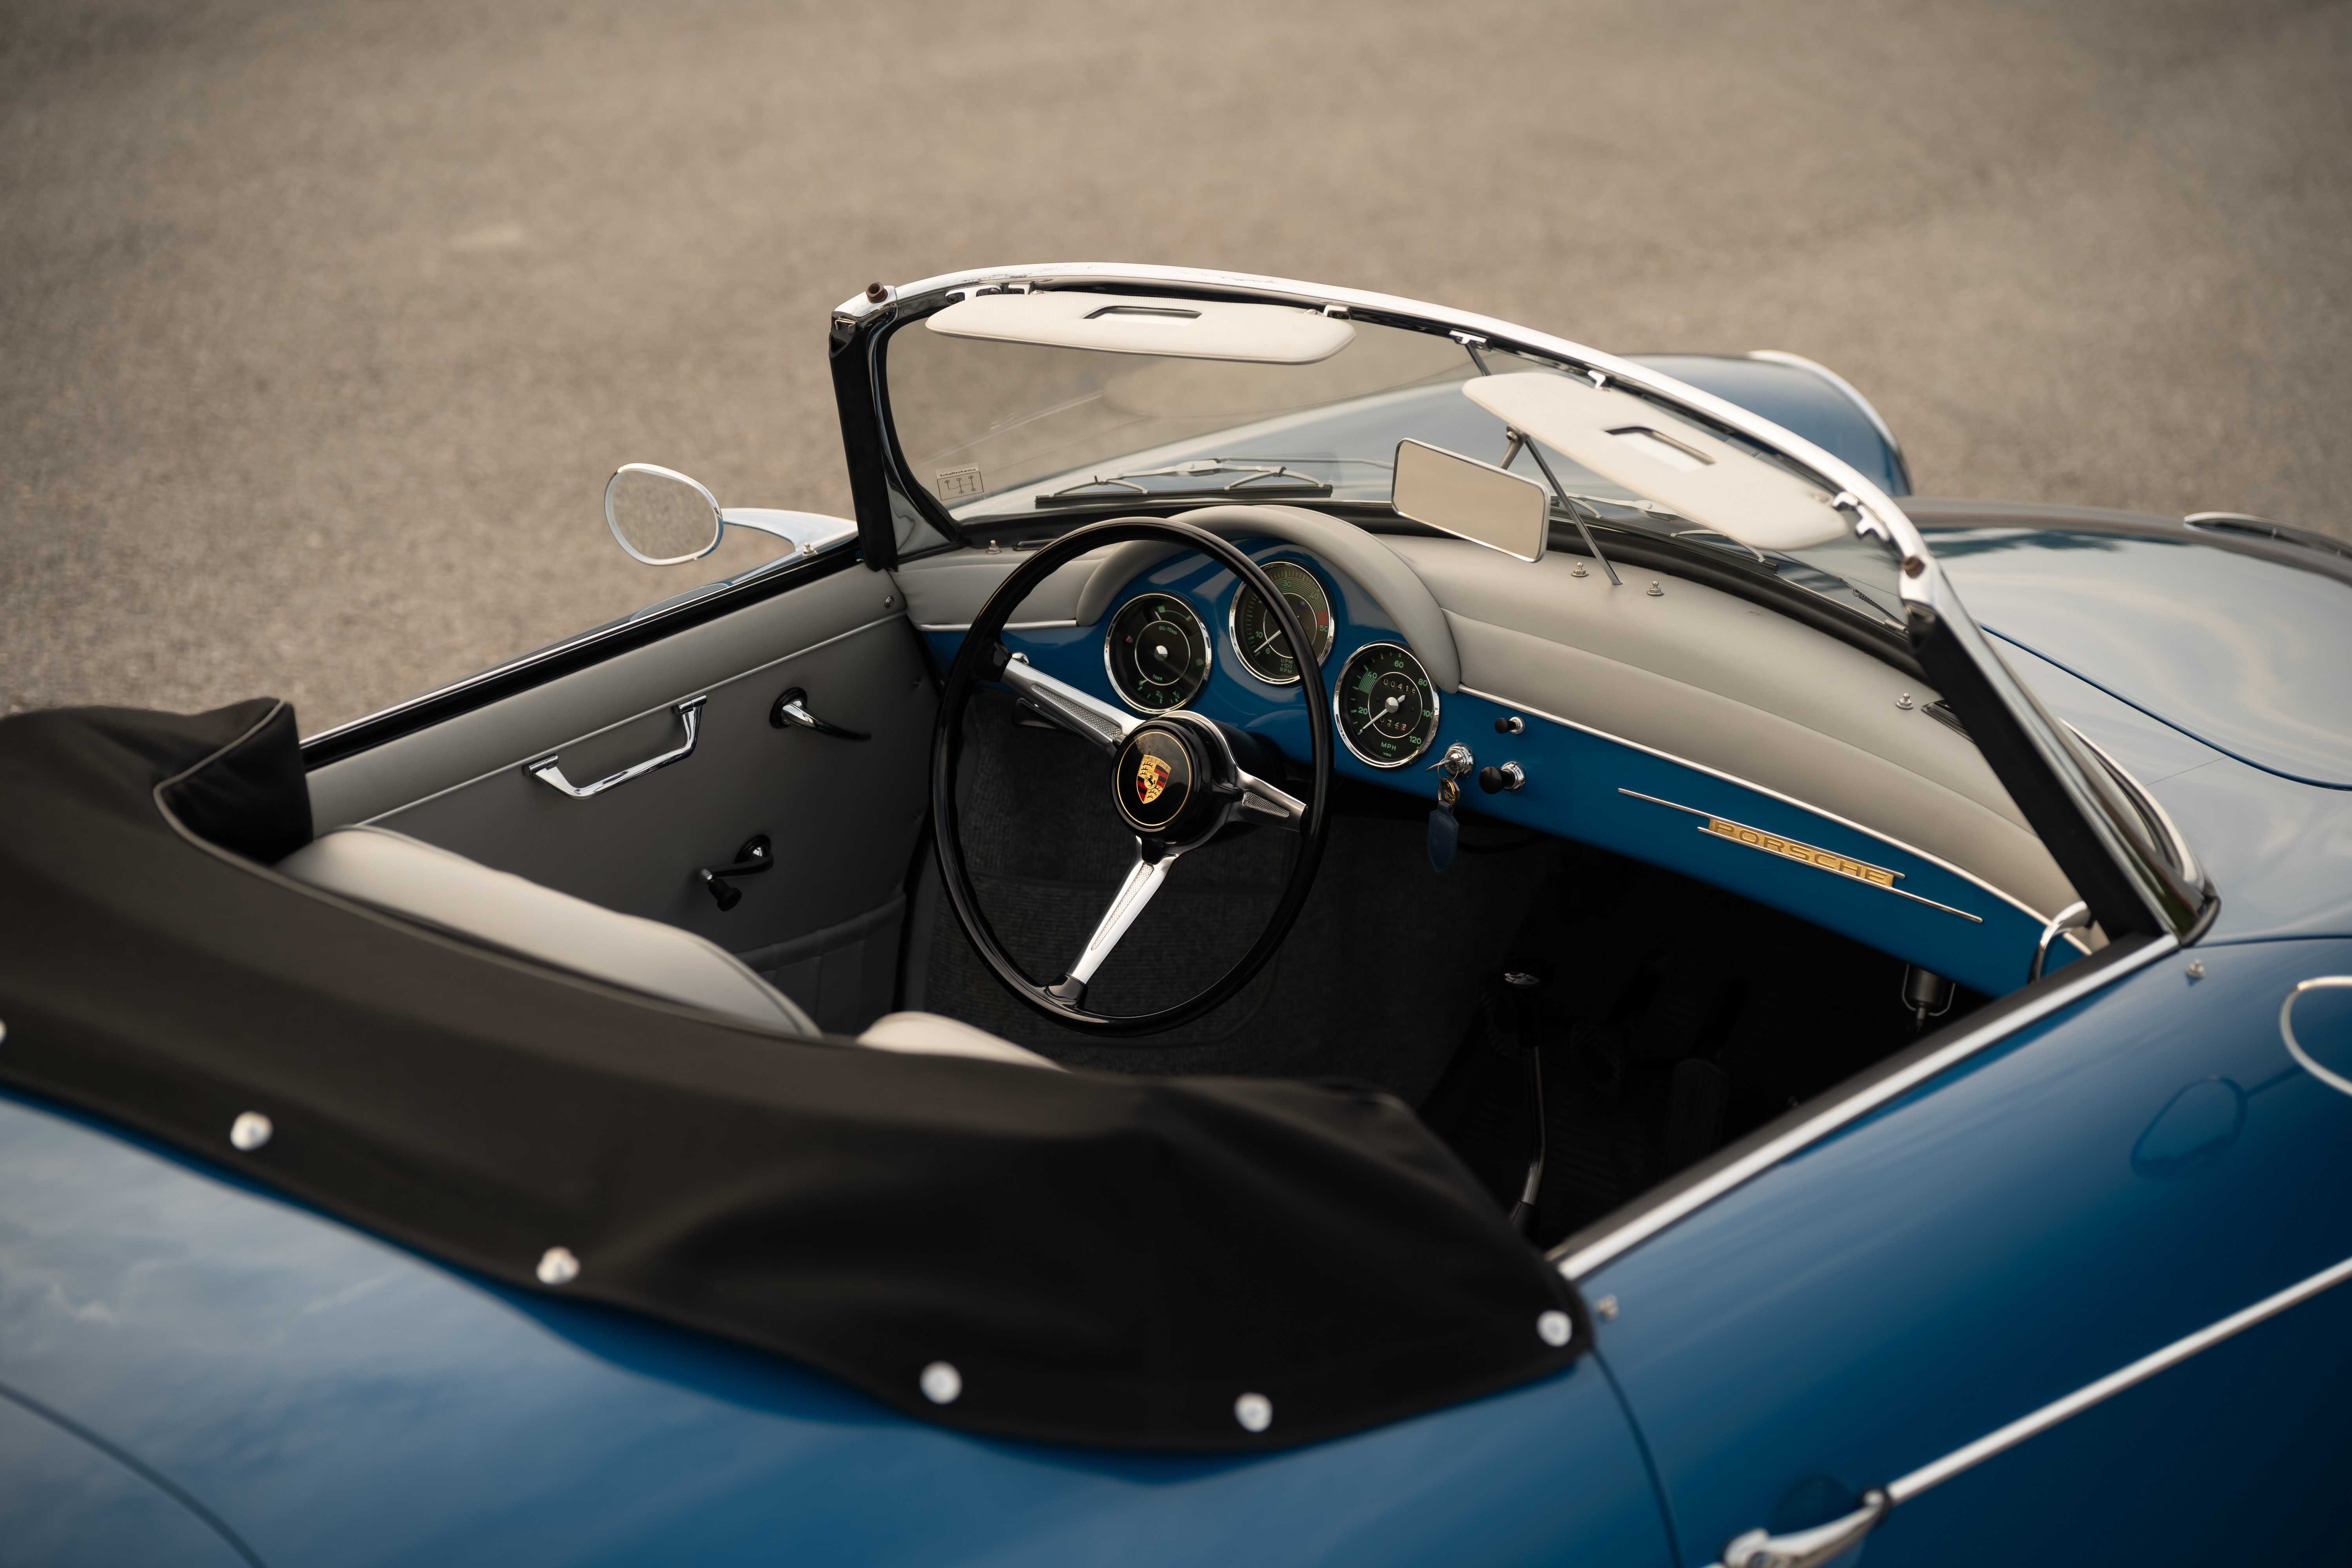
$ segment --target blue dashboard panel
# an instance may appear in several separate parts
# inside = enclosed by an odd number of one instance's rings
[[[1427,766],[1457,741],[1483,764],[1517,761],[1528,780],[1519,792],[1489,795],[1467,786],[1465,809],[1649,861],[1785,910],[1993,995],[2021,986],[2044,919],[1920,851],[1762,789],[1573,724],[1465,690],[1441,694],[1439,730],[1427,753],[1402,769],[1379,770],[1341,746],[1335,748],[1340,773],[1434,802],[1436,786]],[[1104,661],[1104,626],[1120,605],[1144,592],[1181,595],[1197,612],[1214,642],[1210,678],[1190,708],[1213,720],[1263,736],[1302,763],[1311,744],[1299,688],[1264,684],[1244,668],[1228,627],[1235,579],[1205,558],[1187,552],[1144,572],[1118,593],[1100,624],[1011,631],[1004,641],[1042,670],[1116,703]],[[1316,573],[1333,599],[1335,643],[1322,668],[1328,683],[1355,650],[1372,642],[1403,640],[1379,605],[1355,583],[1286,542],[1237,541],[1255,560],[1295,560]],[[961,634],[930,634],[942,663],[953,659]],[[1495,721],[1517,715],[1527,722],[1524,734],[1498,734]],[[2051,950],[2052,970],[2080,955],[2063,941]]]
[[[62,1415],[155,1483],[28,1415],[15,1436],[0,1421],[0,1461],[37,1447],[82,1482],[89,1507],[117,1509],[115,1542],[181,1541],[175,1562],[206,1563],[206,1531],[154,1488],[168,1485],[272,1564],[1004,1563],[1115,1562],[1144,1568],[1215,1561],[1410,1565],[1454,1561],[1538,1565],[1580,1548],[1598,1561],[1661,1565],[1669,1560],[1659,1501],[1613,1386],[1590,1358],[1539,1384],[1307,1448],[1237,1458],[1122,1455],[987,1440],[919,1423],[796,1364],[630,1314],[492,1285],[371,1237],[224,1173],[67,1113],[0,1096],[0,1384]],[[104,1541],[100,1520],[80,1518],[85,1539]],[[79,1502],[50,1510],[71,1526]]]

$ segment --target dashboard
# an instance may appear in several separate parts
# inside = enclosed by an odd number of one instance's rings
[[[1004,644],[1042,671],[1144,715],[1182,709],[1268,742],[1297,764],[1311,756],[1311,723],[1331,724],[1339,773],[1436,805],[1433,763],[1456,743],[1512,784],[1493,794],[1470,786],[1462,806],[1503,822],[1610,848],[1741,893],[1997,995],[2019,985],[2047,914],[2072,898],[1969,742],[1921,712],[1899,671],[1706,586],[1674,578],[1614,591],[1569,556],[1517,563],[1464,542],[1372,535],[1318,516],[1278,537],[1221,529],[1265,570],[1302,626],[1330,696],[1327,710],[1308,713],[1294,649],[1258,595],[1198,552],[1130,544],[1072,563],[1061,588],[1040,587],[1005,631]],[[920,574],[901,569],[910,613],[943,668],[961,647],[962,626],[931,616],[968,617],[1019,556],[967,550]],[[958,599],[938,590],[964,573]]]

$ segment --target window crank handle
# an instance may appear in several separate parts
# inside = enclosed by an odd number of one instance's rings
[[[721,912],[730,910],[741,900],[742,893],[726,879],[766,872],[773,867],[773,854],[770,837],[763,834],[748,840],[739,848],[736,861],[730,864],[698,869],[694,877],[712,896]]]

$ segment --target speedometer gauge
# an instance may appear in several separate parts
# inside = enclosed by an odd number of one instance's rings
[[[1342,740],[1355,755],[1376,768],[1396,768],[1412,762],[1427,749],[1437,732],[1439,699],[1423,667],[1406,648],[1392,643],[1373,643],[1355,651],[1345,663],[1333,691],[1334,714]]]
[[[1123,700],[1141,711],[1160,714],[1180,707],[1197,694],[1207,679],[1211,662],[1210,639],[1197,616],[1182,600],[1165,594],[1147,594],[1129,602],[1113,618],[1106,635],[1105,662],[1113,687]]]
[[[1229,628],[1243,663],[1259,679],[1273,685],[1286,685],[1299,680],[1299,665],[1274,612],[1257,591],[1244,584],[1236,591],[1229,615]],[[1265,572],[1288,605],[1310,643],[1309,657],[1318,664],[1331,647],[1334,633],[1331,605],[1323,585],[1310,571],[1296,563],[1279,560],[1264,563]]]

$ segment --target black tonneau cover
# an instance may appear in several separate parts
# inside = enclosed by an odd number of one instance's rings
[[[874,1051],[794,1038],[637,996],[488,952],[303,887],[263,868],[310,837],[307,795],[290,708],[264,699],[193,717],[117,710],[51,710],[0,722],[0,1082],[102,1114],[438,1258],[519,1287],[586,1297],[765,1347],[833,1373],[910,1414],[980,1431],[1076,1444],[1181,1449],[1276,1447],[1351,1431],[1558,1372],[1591,1340],[1584,1315],[1559,1274],[1514,1235],[1473,1179],[1403,1105],[1371,1089],[1279,1080],[1153,1079]],[[960,1373],[961,1395],[938,1405],[920,1390],[925,1367],[944,1361]],[[250,1152],[232,1147],[230,1127],[246,1111],[267,1115],[274,1135]],[[550,1288],[536,1274],[551,1247],[577,1258],[576,1279]],[[1270,1402],[1271,1426],[1254,1434],[1235,1417],[1244,1394]],[[1538,1321],[1568,1312],[1575,1337],[1555,1347]]]

